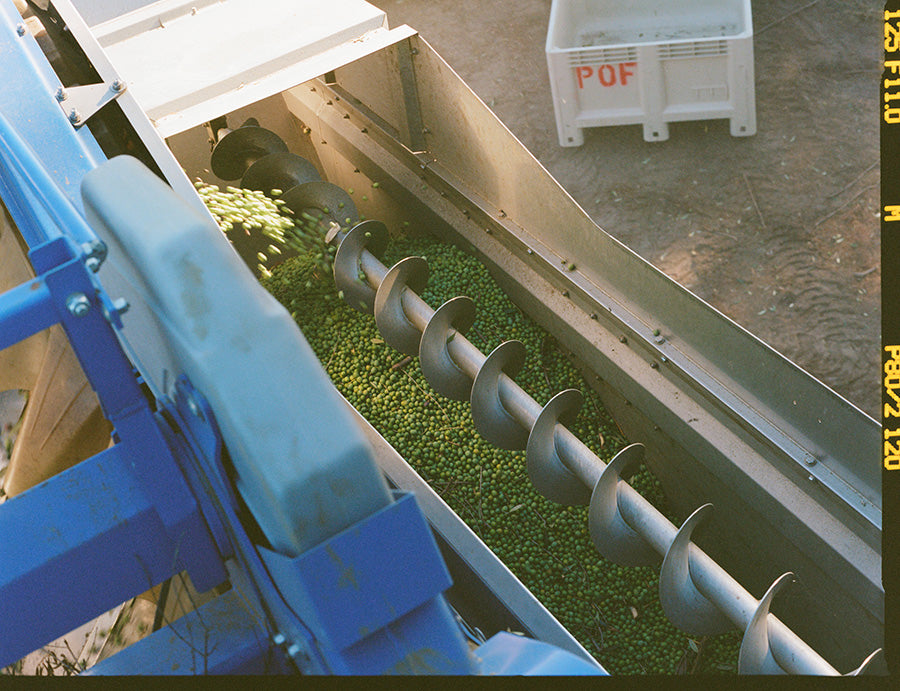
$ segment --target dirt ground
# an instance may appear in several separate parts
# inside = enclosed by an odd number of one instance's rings
[[[430,43],[604,230],[871,415],[878,417],[880,348],[879,95],[882,4],[864,0],[837,2],[794,0],[758,0],[753,3],[757,135],[732,138],[727,119],[671,124],[669,141],[645,143],[640,125],[589,129],[582,147],[565,149],[558,144],[545,52],[551,0],[453,0],[373,0],[387,14],[391,26],[410,24]]]

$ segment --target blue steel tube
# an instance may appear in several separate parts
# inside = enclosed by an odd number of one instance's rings
[[[0,112],[0,172],[7,178],[24,182],[29,193],[34,195],[50,218],[56,224],[55,228],[39,219],[37,214],[31,213],[36,229],[19,228],[31,248],[61,235],[63,230],[79,245],[93,245],[99,241],[97,237],[71,202],[60,190],[58,186],[41,164],[33,151],[19,135],[7,119]],[[19,204],[20,209],[27,204]]]
[[[0,351],[57,323],[59,318],[46,283],[40,278],[36,278],[0,294]]]

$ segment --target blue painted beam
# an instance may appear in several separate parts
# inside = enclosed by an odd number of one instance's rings
[[[84,174],[104,160],[105,156],[86,126],[75,130],[54,96],[61,83],[34,38],[27,30],[20,35],[16,27],[24,22],[11,0],[0,0],[0,55],[2,59],[3,86],[0,90],[0,115],[9,125],[0,138],[10,150],[17,150],[16,157],[22,157],[22,142],[30,142],[29,150],[44,164],[44,168],[56,183],[48,193],[45,179],[35,179],[38,189],[15,189],[10,183],[10,160],[0,161],[0,193],[27,244],[32,247],[59,235],[63,229],[80,240],[81,226],[71,232],[66,225],[59,226],[59,219],[50,218],[52,213],[35,195],[58,192],[67,202],[66,206],[80,214],[83,210],[80,194],[80,184]],[[13,130],[15,137],[8,135]]]
[[[282,674],[294,671],[286,665],[284,653],[270,643],[270,638],[258,614],[251,611],[246,603],[234,590],[230,590],[167,626],[87,670],[82,676],[169,675]]]
[[[56,323],[58,318],[51,294],[45,283],[39,277],[0,294],[0,351]]]
[[[38,647],[171,576],[182,568],[179,546],[168,540],[159,516],[132,473],[132,457],[115,446],[14,497],[0,507],[0,620],[4,634],[0,638],[0,667],[10,664]]]

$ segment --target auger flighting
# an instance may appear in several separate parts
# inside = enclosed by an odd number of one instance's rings
[[[419,357],[423,376],[438,393],[455,400],[470,400],[475,427],[487,440],[504,449],[525,449],[528,478],[545,497],[562,504],[589,504],[589,531],[595,547],[607,559],[623,566],[654,564],[663,556],[660,572],[660,602],[667,617],[680,629],[692,635],[710,635],[736,628],[744,631],[738,663],[739,673],[840,674],[768,610],[772,599],[794,576],[784,573],[759,601],[690,540],[693,529],[712,512],[710,503],[700,507],[677,528],[626,482],[643,461],[643,445],[631,444],[606,464],[567,428],[582,404],[582,394],[574,388],[560,392],[543,407],[512,380],[524,361],[524,347],[517,341],[506,341],[486,356],[465,337],[474,320],[475,305],[468,297],[455,297],[434,310],[418,295],[428,280],[427,264],[422,257],[407,257],[388,269],[379,260],[389,240],[386,226],[378,221],[361,220],[349,196],[337,186],[320,180],[312,165],[290,152],[278,136],[252,123],[227,132],[213,152],[213,171],[224,180],[242,178],[241,187],[265,191],[285,189],[280,198],[286,207],[315,225],[333,250],[334,281],[345,302],[362,313],[373,314],[385,342],[405,354]],[[862,673],[880,654],[879,648],[850,674]]]

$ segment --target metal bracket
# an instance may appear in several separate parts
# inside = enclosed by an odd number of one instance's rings
[[[56,99],[72,125],[77,129],[105,105],[119,97],[128,87],[122,79],[117,79],[108,84],[103,83],[65,88],[61,86],[56,93]]]
[[[397,58],[408,128],[410,149],[415,152],[424,152],[427,148],[425,137],[426,130],[423,123],[417,88],[414,64],[412,56],[418,53],[418,49],[411,45],[411,38],[397,43]]]

